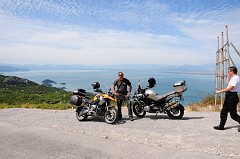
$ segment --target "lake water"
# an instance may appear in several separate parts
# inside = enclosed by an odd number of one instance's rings
[[[138,80],[141,80],[141,86],[147,86],[147,82],[148,78],[153,77],[157,80],[156,85],[153,89],[156,93],[160,94],[164,94],[173,90],[173,84],[178,81],[185,80],[187,85],[187,90],[184,94],[184,100],[183,104],[191,103],[200,101],[203,97],[209,94],[213,94],[215,91],[215,76],[212,74],[199,74],[177,73],[162,73],[156,70],[123,70],[125,77],[131,81],[133,86],[133,90],[135,91]],[[43,70],[39,71],[33,70],[35,71],[17,72],[8,72],[3,74],[6,75],[16,76],[28,79],[37,83],[42,84],[42,80],[49,79],[54,81],[58,83],[53,85],[55,87],[66,87],[66,90],[71,91],[78,88],[82,88],[90,92],[94,92],[90,84],[96,81],[100,82],[102,90],[108,90],[111,86],[114,80],[118,78],[117,74],[119,70],[56,70]],[[62,85],[59,83],[66,83],[66,85]]]

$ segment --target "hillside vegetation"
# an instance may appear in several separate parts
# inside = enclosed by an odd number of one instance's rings
[[[57,109],[65,109],[73,107],[68,103],[71,93],[57,88],[40,85],[31,81],[17,77],[13,76],[6,76],[0,75],[0,108],[22,107],[31,108],[36,108]]]

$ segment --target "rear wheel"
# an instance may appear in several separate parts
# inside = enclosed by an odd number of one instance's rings
[[[84,113],[84,108],[82,105],[80,108],[79,106],[76,110],[76,116],[79,121],[85,121],[87,118],[88,117],[86,113]]]
[[[118,115],[118,110],[114,107],[110,108],[105,112],[105,122],[109,124],[112,124],[116,123]]]
[[[136,116],[142,118],[146,115],[146,111],[144,111],[142,106],[140,106],[138,102],[135,102],[133,105],[133,111]]]
[[[180,103],[179,106],[176,107],[172,109],[167,111],[167,115],[172,119],[181,119],[183,117],[184,113],[184,108]]]

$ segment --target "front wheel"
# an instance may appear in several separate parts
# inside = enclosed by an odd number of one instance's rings
[[[183,117],[184,113],[184,108],[180,103],[179,106],[176,107],[171,109],[172,110],[167,110],[167,115],[172,119],[181,119]]]
[[[136,116],[142,118],[146,115],[146,111],[144,111],[142,106],[137,102],[136,101],[133,105],[133,111]]]
[[[84,111],[84,107],[82,105],[80,108],[79,106],[76,110],[76,116],[79,121],[85,121],[86,120],[88,116],[87,115]]]
[[[110,108],[105,112],[105,122],[109,124],[112,124],[116,123],[118,115],[118,110],[114,107]]]

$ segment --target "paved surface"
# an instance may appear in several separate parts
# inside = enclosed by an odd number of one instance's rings
[[[80,122],[76,119],[74,110],[65,110],[61,111],[30,109],[5,109],[0,111],[0,159],[47,159],[58,158],[62,159],[89,158],[98,158],[102,159],[119,158],[127,158],[131,159],[136,158],[153,158],[182,159],[189,158],[200,159],[204,158],[213,159],[227,159],[231,158],[236,159],[240,159],[240,132],[237,131],[240,127],[236,122],[229,118],[226,125],[227,130],[221,131],[214,130],[212,127],[219,123],[219,113],[208,113],[186,112],[182,120],[171,120],[164,114],[159,114],[155,120],[155,114],[148,114],[145,118],[141,119],[135,118],[133,122],[129,121],[125,113],[122,122],[114,125],[107,124],[101,119],[94,118],[84,122]]]

